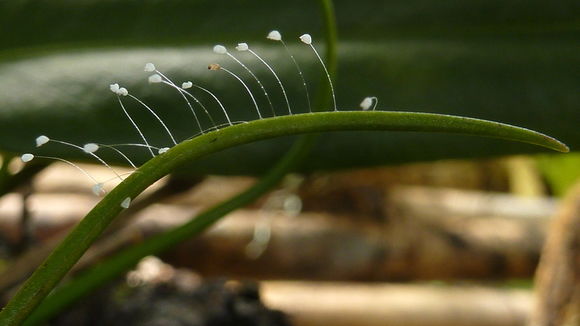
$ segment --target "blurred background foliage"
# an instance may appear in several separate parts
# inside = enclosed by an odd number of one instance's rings
[[[19,153],[33,150],[33,139],[40,134],[81,144],[86,142],[119,143],[140,141],[108,89],[108,84],[118,81],[157,110],[181,140],[198,132],[181,97],[168,87],[147,84],[143,64],[150,61],[176,82],[192,80],[215,91],[236,120],[254,119],[251,103],[238,83],[227,76],[206,71],[207,63],[218,62],[247,77],[230,59],[211,54],[213,44],[222,43],[232,49],[237,42],[245,41],[271,62],[286,84],[295,112],[305,112],[306,105],[299,78],[281,46],[264,38],[270,29],[279,29],[304,69],[311,91],[315,92],[321,70],[309,49],[296,41],[298,35],[309,31],[318,47],[321,42],[321,22],[317,3],[312,1],[142,1],[120,0],[96,1],[21,1],[0,1],[0,147],[3,151]],[[379,97],[381,109],[435,112],[462,115],[516,124],[549,134],[565,142],[574,150],[580,145],[579,115],[578,111],[580,76],[572,68],[580,66],[580,19],[580,4],[575,0],[543,1],[495,1],[370,0],[366,1],[335,1],[340,37],[340,63],[336,88],[339,108],[356,110],[361,99],[370,95]],[[407,133],[346,132],[323,135],[302,170],[307,171],[452,158],[482,157],[545,151],[532,146],[488,139]],[[259,174],[273,164],[290,146],[292,137],[247,145],[210,156],[191,165],[185,174]],[[153,144],[161,146],[169,145],[169,140],[155,120],[141,113],[135,103],[126,101],[127,107],[137,118]],[[253,69],[266,85],[280,114],[284,113],[283,100],[271,75],[253,57],[235,54]],[[77,160],[87,160],[83,154],[57,145],[43,147],[44,153]],[[224,121],[210,99],[197,93],[219,120]],[[147,151],[136,151],[131,154],[147,160]],[[102,153],[108,160],[119,160],[112,154]],[[265,112],[267,103],[259,99]]]

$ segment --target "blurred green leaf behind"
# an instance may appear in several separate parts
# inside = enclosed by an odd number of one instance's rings
[[[538,166],[547,180],[554,195],[559,196],[564,196],[580,179],[580,153],[576,152],[568,155],[540,155],[537,159]]]

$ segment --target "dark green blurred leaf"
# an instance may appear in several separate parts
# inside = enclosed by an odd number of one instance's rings
[[[2,0],[0,6],[0,49],[27,48],[34,46],[58,47],[67,44],[90,46],[97,44],[119,46],[135,45],[186,44],[205,42],[214,42],[218,39],[232,41],[261,39],[269,29],[275,28],[288,33],[314,32],[320,30],[321,24],[316,2],[307,0],[283,1],[257,0],[162,0]],[[388,38],[427,36],[439,39],[443,37],[526,35],[566,35],[572,38],[580,29],[580,4],[575,0],[544,1],[540,0],[449,0],[445,1],[429,0],[372,0],[358,1],[334,0],[341,37],[350,40],[374,40]]]
[[[302,31],[312,32],[316,42],[319,22],[311,2],[226,1],[222,2],[198,1],[14,1],[2,3],[3,26],[0,40],[5,49],[0,69],[0,149],[18,153],[32,150],[34,138],[40,134],[78,143],[93,141],[115,143],[140,141],[113,97],[107,89],[109,83],[118,81],[155,108],[182,140],[197,133],[191,114],[176,91],[159,85],[147,85],[142,65],[150,60],[177,82],[191,79],[214,90],[237,120],[254,119],[251,102],[239,84],[227,75],[206,71],[206,64],[216,61],[245,75],[231,60],[211,54],[211,45],[221,43],[233,47],[235,41],[246,41],[275,66],[287,87],[296,112],[306,108],[300,82],[282,47],[264,40],[264,35],[273,27],[280,29],[303,66],[313,92],[321,70],[308,48],[293,41]],[[537,1],[457,1],[445,2],[417,0],[352,2],[338,1],[336,5],[343,39],[341,50],[337,99],[341,108],[356,109],[362,97],[372,95],[380,97],[380,108],[455,114],[499,121],[527,127],[554,136],[576,149],[580,144],[580,116],[578,112],[580,77],[570,68],[580,66],[577,13],[579,5],[574,1],[541,2]],[[398,133],[349,132],[324,135],[305,166],[305,170],[338,168],[447,158],[472,157],[535,152],[540,149],[530,146],[493,140],[451,136]],[[260,173],[285,152],[291,143],[291,138],[248,145],[211,156],[191,167],[192,173]],[[155,121],[131,101],[125,101],[154,144],[169,145],[169,140]],[[267,85],[280,113],[284,113],[284,104],[274,80],[262,66],[250,57],[239,54]],[[51,145],[44,152],[74,159],[88,159],[68,148]],[[158,48],[165,44],[199,44],[190,48],[178,47]],[[257,87],[253,87],[265,113],[267,107]],[[208,97],[198,94],[213,110],[217,109]],[[147,151],[133,154],[147,160]],[[128,44],[148,47],[126,48]]]

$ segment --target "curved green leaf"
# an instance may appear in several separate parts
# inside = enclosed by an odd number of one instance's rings
[[[335,85],[339,106],[356,107],[363,97],[370,95],[379,96],[381,108],[411,108],[441,113],[474,116],[521,125],[548,133],[567,141],[572,148],[580,146],[577,104],[580,100],[577,78],[568,67],[580,65],[579,46],[549,41],[538,44],[526,40],[515,42],[495,42],[493,46],[483,42],[411,41],[387,42],[375,45],[367,43],[346,43],[342,46],[340,70],[344,78]],[[106,87],[109,83],[119,81],[135,94],[154,107],[181,140],[198,133],[190,113],[180,97],[174,90],[158,85],[146,86],[142,64],[150,60],[177,82],[191,79],[214,91],[228,109],[244,107],[244,109],[229,110],[234,120],[256,119],[249,99],[240,85],[223,74],[207,71],[206,63],[217,62],[232,69],[236,67],[231,60],[213,55],[209,46],[181,49],[150,49],[80,53],[34,58],[0,65],[0,134],[0,149],[16,153],[31,151],[34,145],[30,140],[41,134],[81,144],[85,142],[117,143],[139,141],[138,135],[132,128]],[[441,136],[426,139],[413,134],[339,133],[322,137],[310,160],[302,167],[303,171],[398,163],[413,161],[537,152],[534,147],[498,142]],[[208,157],[191,165],[188,171],[201,174],[259,174],[284,154],[291,144],[290,139],[279,139],[246,146]],[[307,108],[300,81],[282,47],[272,44],[255,48],[265,57],[270,59],[287,87],[292,106],[298,111]],[[132,102],[127,102],[128,109],[139,118],[140,123],[153,143],[160,146],[168,145],[169,140],[157,123]],[[312,91],[321,70],[306,46],[293,46],[292,50],[302,65]],[[264,81],[282,115],[283,102],[276,85],[268,71],[250,58],[240,56]],[[89,160],[85,154],[65,147],[54,146],[43,149],[45,153],[75,160]],[[219,122],[225,121],[212,99],[200,97]],[[148,158],[146,151],[129,152],[142,162]],[[103,152],[105,160],[121,163],[114,153]],[[255,93],[262,108],[268,107],[259,93]],[[382,150],[400,153],[396,156],[382,156]],[[239,159],[234,163],[224,158],[234,155]],[[422,145],[422,151],[409,150],[418,144]],[[201,122],[210,127],[207,119]]]
[[[281,30],[289,42],[306,30],[316,37],[321,25],[311,0],[286,2],[262,0],[255,1],[119,0],[14,0],[0,2],[0,150],[18,153],[31,149],[29,140],[41,133],[79,143],[90,141],[114,143],[138,139],[106,89],[108,82],[121,81],[157,108],[166,112],[169,123],[183,139],[197,132],[178,108],[185,109],[179,96],[169,90],[143,89],[142,63],[152,60],[178,81],[192,79],[213,88],[235,108],[247,100],[236,83],[202,73],[205,65],[217,58],[207,54],[213,42],[232,44],[239,41],[269,45],[257,49],[274,64],[293,93],[296,108],[304,108],[299,81],[282,49],[264,41],[264,34],[273,27]],[[351,1],[341,0],[336,3],[342,38],[351,41],[342,46],[340,72],[345,77],[336,86],[339,105],[354,108],[365,95],[379,96],[383,108],[407,109],[473,116],[527,126],[566,140],[573,149],[580,146],[577,105],[580,101],[579,79],[569,67],[580,66],[578,35],[580,29],[578,1],[505,0],[449,2],[431,0]],[[382,136],[374,133],[348,134],[322,138],[304,171],[438,159],[500,155],[533,152],[533,147],[477,140],[477,153],[472,150],[472,141],[442,136],[426,140],[411,134]],[[190,170],[200,174],[258,174],[269,166],[289,148],[291,140],[278,140],[247,146],[209,157],[192,165]],[[307,73],[318,74],[320,70],[306,48],[293,48]],[[87,160],[81,153],[51,147],[51,154],[76,160]],[[267,71],[255,65],[260,77],[272,83]],[[241,164],[228,164],[223,155],[235,155]],[[145,120],[144,129],[157,130],[156,122]],[[168,140],[159,133],[151,135],[160,145]],[[380,153],[384,149],[400,153],[395,157],[386,157]],[[193,48],[158,48],[167,45],[197,46]],[[418,143],[428,151],[407,151]],[[338,157],[346,152],[342,159],[328,163],[327,157]],[[248,116],[239,111],[238,119],[248,120]],[[273,83],[270,94],[278,94]],[[193,62],[200,70],[190,71]]]
[[[134,198],[150,185],[165,175],[190,161],[229,147],[259,140],[293,134],[343,130],[378,130],[447,132],[494,137],[530,143],[565,152],[569,149],[563,144],[548,136],[529,130],[495,122],[452,116],[421,113],[395,112],[375,112],[329,112],[304,114],[264,119],[232,126],[197,137],[179,144],[167,152],[148,161],[109,193],[75,228],[60,245],[34,273],[8,304],[0,313],[0,324],[12,325],[18,323],[41,301],[75,263],[122,209],[121,204],[127,197]]]

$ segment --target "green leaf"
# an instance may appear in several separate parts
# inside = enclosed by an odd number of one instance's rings
[[[567,146],[552,138],[533,131],[495,122],[452,116],[421,113],[395,112],[330,112],[303,114],[258,120],[243,124],[235,125],[182,142],[165,153],[150,160],[128,177],[97,204],[25,283],[0,314],[0,324],[13,324],[21,322],[61,279],[122,209],[121,204],[128,198],[133,199],[149,186],[162,177],[191,161],[217,151],[242,144],[285,135],[343,130],[377,130],[445,132],[502,138],[544,146],[559,151],[568,151]]]
[[[541,44],[525,41],[487,45],[483,42],[445,42],[394,41],[376,45],[365,43],[343,43],[339,70],[343,78],[336,86],[339,107],[356,107],[363,97],[373,95],[380,97],[379,107],[391,109],[409,108],[434,112],[474,116],[517,124],[542,131],[563,139],[573,148],[580,146],[580,130],[577,126],[580,95],[577,91],[578,81],[568,67],[580,65],[579,46],[547,41]],[[207,63],[218,62],[230,68],[236,68],[233,61],[211,54],[211,45],[193,48],[115,50],[40,57],[12,62],[0,66],[0,88],[5,93],[0,99],[0,149],[20,154],[34,149],[33,139],[40,134],[80,144],[87,142],[116,143],[141,141],[119,107],[115,98],[107,89],[109,83],[118,81],[157,110],[179,139],[185,139],[198,132],[191,114],[175,90],[159,85],[146,85],[142,64],[151,60],[175,81],[193,80],[215,92],[225,104],[234,120],[250,120],[256,118],[251,102],[240,85],[228,76],[205,69]],[[537,152],[538,148],[492,141],[442,136],[425,138],[417,134],[381,134],[362,132],[358,133],[339,133],[322,137],[312,157],[303,167],[303,171],[398,163],[413,161]],[[291,139],[285,138],[241,147],[210,156],[186,169],[201,174],[259,174],[279,158],[290,147]],[[303,111],[307,107],[301,83],[291,63],[279,45],[255,46],[260,54],[272,61],[287,88],[294,111]],[[127,106],[155,145],[168,146],[170,141],[157,122],[133,102],[127,101]],[[308,47],[296,45],[292,50],[302,65],[313,93],[321,71]],[[266,85],[281,115],[285,110],[279,89],[269,72],[255,60],[236,54],[253,68]],[[90,160],[84,153],[58,146],[47,146],[42,153],[75,160]],[[201,93],[196,93],[219,122],[226,121],[214,101]],[[148,158],[146,151],[128,153],[142,162]],[[265,114],[267,104],[255,87],[256,96]],[[104,153],[107,160],[120,160],[114,153]],[[381,151],[395,152],[399,155],[384,156]],[[235,163],[226,158],[232,156],[238,157]],[[202,123],[209,128],[209,122],[206,118]],[[421,145],[422,151],[413,149]]]
[[[275,28],[287,33],[295,34],[318,31],[321,27],[315,2],[307,0],[285,1],[258,0],[254,1],[230,0],[225,1],[151,0],[78,0],[14,0],[0,2],[0,49],[43,47],[54,48],[75,46],[80,47],[99,45],[112,46],[177,44],[181,45],[204,42],[235,42],[262,39],[269,30]],[[341,36],[345,40],[373,40],[404,37],[409,38],[475,37],[537,35],[543,36],[568,35],[579,30],[578,14],[579,6],[576,0],[543,1],[539,0],[483,0],[461,1],[411,0],[376,0],[354,1],[342,0],[335,3]]]
[[[280,30],[289,44],[294,44],[297,36],[306,31],[312,33],[316,41],[321,25],[312,2],[304,0],[280,2],[275,1],[95,0],[13,0],[0,3],[0,150],[19,153],[32,150],[32,139],[41,133],[79,143],[90,141],[113,143],[139,139],[106,89],[108,82],[121,81],[154,106],[183,140],[197,132],[179,96],[171,90],[144,86],[143,64],[151,60],[177,81],[192,79],[212,89],[232,107],[238,108],[237,119],[251,119],[249,101],[239,86],[225,76],[207,75],[205,65],[219,59],[209,53],[212,44],[221,43],[231,46],[239,41],[247,41],[273,63],[287,86],[296,111],[304,111],[306,107],[299,80],[282,48],[263,39],[272,27]],[[503,0],[456,2],[428,0],[362,1],[336,1],[342,39],[339,71],[342,77],[336,86],[339,107],[353,108],[367,95],[379,96],[382,108],[466,115],[521,125],[553,135],[566,141],[575,149],[580,145],[577,104],[580,100],[578,76],[569,67],[580,66],[578,35],[580,30],[578,1]],[[425,139],[419,135],[391,134],[387,137],[374,133],[340,133],[322,138],[312,157],[302,169],[306,171],[451,158],[477,157],[536,152],[537,148],[491,141],[441,136]],[[287,151],[292,140],[282,139],[246,146],[209,157],[191,166],[190,170],[200,174],[259,174]],[[297,46],[292,49],[303,66],[313,90],[316,86],[320,69],[308,48]],[[241,56],[258,73],[281,108],[282,102],[276,85],[267,71],[257,64]],[[143,126],[159,146],[168,142],[155,122],[142,115]],[[54,147],[44,152],[75,160],[88,160],[86,156],[65,148]],[[381,150],[396,151],[399,155],[387,157],[381,154]],[[240,159],[232,165],[223,158],[233,155]],[[233,67],[232,62],[220,57],[219,62]],[[422,151],[410,150],[420,143]],[[139,153],[142,162],[147,158],[146,153]]]
[[[547,183],[550,187],[551,193],[556,196],[563,197],[569,192],[571,191],[572,187],[580,181],[580,152],[576,152],[566,155],[562,155],[546,154],[535,157],[537,165]]]

